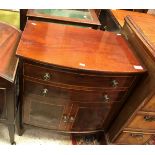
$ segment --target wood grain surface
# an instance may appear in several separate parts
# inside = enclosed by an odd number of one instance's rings
[[[135,12],[122,10],[111,10],[112,13],[120,25],[123,27],[124,23],[124,18],[127,16],[131,16],[132,18],[138,26],[143,32],[150,41],[154,44],[155,44],[155,27],[154,29],[155,23],[155,15],[148,14],[144,13]]]
[[[98,30],[78,28],[78,27],[62,25],[35,21],[28,21],[19,44],[18,49],[16,54],[22,57],[40,62],[71,68],[83,70],[96,71],[102,72],[131,73],[141,73],[145,70],[139,61],[133,53],[133,52],[126,40],[120,35],[115,34],[110,32],[105,32]]]
[[[13,81],[14,81],[16,70],[18,62],[18,58],[16,57],[15,56],[16,49],[20,38],[20,31],[15,28],[4,23],[0,23],[0,75],[1,77],[6,79],[12,82]]]

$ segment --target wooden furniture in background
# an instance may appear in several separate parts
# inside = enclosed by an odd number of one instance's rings
[[[116,22],[117,21],[120,25],[122,28],[124,24],[124,18],[127,16],[131,16],[134,21],[135,21],[137,25],[145,35],[152,43],[153,44],[155,44],[155,31],[154,27],[155,23],[154,20],[155,22],[155,15],[152,15],[144,13],[133,12],[129,11],[119,10],[111,10],[111,15],[112,13],[113,19],[114,17]]]
[[[142,25],[138,26],[139,22],[140,21],[134,20],[129,16],[125,18],[125,24],[123,28],[123,33],[127,36],[128,40],[134,48],[136,53],[143,62],[145,65],[148,71],[148,73],[145,77],[139,84],[136,88],[133,93],[128,100],[120,113],[111,127],[108,134],[109,140],[110,143],[121,144],[147,144],[155,135],[155,46],[154,41],[155,37],[153,38],[154,32],[153,34],[154,29],[149,24],[150,28],[146,29],[149,22],[152,26],[154,22],[155,24],[155,19],[153,20],[147,19]],[[150,36],[150,31],[151,28],[152,30],[152,36]],[[145,31],[140,28],[142,28],[149,31]]]
[[[20,38],[20,31],[9,25],[2,23],[0,23],[0,37],[1,35],[0,42],[0,122],[6,124],[8,127],[10,139],[11,144],[14,144],[15,124],[15,115],[17,108],[16,110],[17,96],[18,95],[17,88],[17,74],[18,60],[15,56],[16,49]]]
[[[23,31],[26,24],[27,18],[26,14],[27,14],[28,9],[20,9],[20,30]]]
[[[96,14],[94,10],[88,9],[34,9],[32,10],[28,10],[27,14],[27,18],[30,20],[36,20],[49,22],[53,22],[63,24],[74,25],[86,27],[91,27],[96,29],[99,28],[100,24],[100,23]]]
[[[106,31],[114,32],[116,33],[120,33],[121,29],[121,27],[117,21],[111,13],[111,11],[106,9],[102,9],[100,12],[99,17],[98,17],[100,21],[101,24],[100,29]]]
[[[147,13],[148,9],[121,9],[124,10],[133,12],[146,13]]]
[[[95,14],[96,12],[97,17],[99,17],[101,10],[102,9],[95,9]]]
[[[56,131],[76,133],[89,133],[103,131],[107,128],[109,124],[118,113],[121,107],[139,78],[146,71],[140,62],[136,57],[127,42],[122,36],[111,33],[98,30],[98,31],[91,29],[85,29],[77,27],[44,22],[34,21],[28,20],[17,50],[17,55],[20,59],[20,105],[18,119],[18,126],[19,134],[21,135],[24,128],[29,125],[48,129],[52,129]]]

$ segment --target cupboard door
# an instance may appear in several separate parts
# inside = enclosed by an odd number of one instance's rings
[[[3,117],[3,113],[5,108],[4,107],[6,104],[6,89],[4,88],[0,88],[0,117]]]
[[[108,113],[110,108],[106,105],[105,107],[103,104],[93,103],[95,104],[82,103],[76,104],[74,102],[73,110],[71,111],[75,111],[70,113],[69,122],[72,123],[73,123],[71,129],[73,131],[91,131],[95,130],[102,129],[103,125],[103,123]]]
[[[68,111],[68,101],[63,101],[63,99],[61,103],[61,99],[51,98],[47,98],[38,96],[38,95],[33,94],[31,95],[30,95],[23,100],[25,100],[24,105],[23,119],[24,123],[29,124],[40,127],[51,129],[55,129],[66,130],[67,117]]]

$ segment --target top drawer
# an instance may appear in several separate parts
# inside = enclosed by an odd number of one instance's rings
[[[45,67],[41,67],[39,66],[26,63],[24,63],[24,75],[38,79],[50,82],[59,83],[70,85],[74,85],[90,87],[99,87],[111,89],[123,88],[127,88],[130,87],[133,82],[135,78],[134,76],[109,76],[111,75],[100,76],[84,74],[73,73],[73,72],[59,70],[49,69]]]

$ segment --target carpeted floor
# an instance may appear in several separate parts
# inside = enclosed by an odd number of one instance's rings
[[[44,145],[48,144],[49,145],[72,145],[72,141],[70,137],[70,135],[65,135],[58,133],[45,130],[37,129],[27,129],[22,136],[18,136],[16,132],[15,137],[16,145],[32,145],[30,144]],[[6,145],[10,145],[9,140],[8,130],[6,126],[2,124],[0,124],[0,145],[2,144]]]
[[[40,145],[73,145],[99,145],[98,139],[97,137],[93,135],[81,136],[75,136],[75,135],[59,133],[48,130],[33,128],[29,129],[27,129],[22,136],[18,136],[17,132],[15,135],[15,139],[16,145],[29,145],[33,144]],[[2,144],[6,145],[10,145],[9,141],[9,137],[8,130],[7,126],[0,124],[0,145]]]

